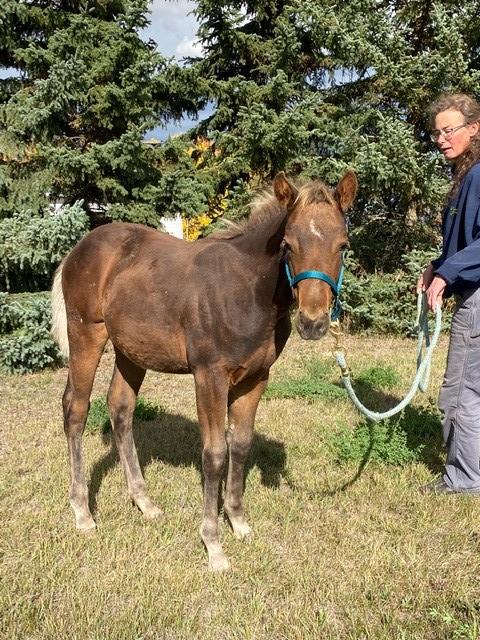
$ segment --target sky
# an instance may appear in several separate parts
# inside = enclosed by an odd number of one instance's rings
[[[195,17],[192,13],[196,3],[188,0],[153,0],[151,4],[151,25],[141,33],[143,39],[151,38],[157,45],[159,53],[168,57],[172,56],[180,62],[184,57],[201,55],[201,47],[195,39],[197,24]],[[193,122],[186,118],[179,122],[170,122],[166,128],[158,128],[149,133],[147,137],[162,140],[171,135],[182,132],[192,126]]]
[[[151,25],[141,33],[143,38],[151,38],[156,42],[159,52],[167,56],[173,56],[179,60],[187,56],[201,55],[201,49],[195,41],[197,25],[195,18],[192,13],[196,3],[188,0],[152,0],[151,5]]]

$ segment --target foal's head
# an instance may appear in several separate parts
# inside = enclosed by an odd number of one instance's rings
[[[344,215],[354,200],[357,189],[357,181],[354,172],[347,172],[338,184],[334,192],[320,181],[311,182],[297,189],[286,178],[282,171],[274,179],[274,192],[277,199],[287,210],[288,214],[284,236],[285,260],[289,267],[292,277],[304,271],[321,271],[337,283],[342,264],[342,254],[348,246],[346,223]],[[294,293],[298,306],[295,322],[300,335],[305,339],[319,339],[328,331],[333,293],[328,283],[322,280],[308,278],[300,281],[295,286]]]

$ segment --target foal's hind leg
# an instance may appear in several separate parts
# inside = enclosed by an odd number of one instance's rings
[[[132,431],[132,424],[137,395],[145,375],[145,370],[131,362],[120,352],[116,349],[116,361],[113,375],[108,394],[108,403],[111,421],[116,444],[124,471],[129,495],[138,507],[146,517],[152,519],[161,515],[161,510],[151,501],[146,492],[146,487],[139,463]]]
[[[229,463],[224,502],[224,508],[232,527],[235,537],[242,539],[249,538],[252,534],[251,528],[245,519],[243,505],[244,479],[244,468],[252,443],[254,432],[254,423],[256,412],[260,398],[267,385],[268,373],[261,379],[247,380],[231,390],[229,396],[228,420],[229,424],[227,439],[229,451]]]
[[[70,503],[74,511],[77,530],[84,532],[93,530],[96,526],[88,506],[88,490],[83,469],[81,442],[89,407],[89,400],[96,369],[108,337],[104,324],[84,325],[71,322],[68,327],[70,348],[68,382],[63,397],[64,427],[68,444],[71,474]]]

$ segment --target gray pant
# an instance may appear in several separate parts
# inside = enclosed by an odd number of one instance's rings
[[[466,290],[456,298],[457,303],[452,322],[446,370],[439,397],[439,407],[443,414],[443,435],[447,450],[444,479],[449,486],[458,491],[480,489],[480,288]]]

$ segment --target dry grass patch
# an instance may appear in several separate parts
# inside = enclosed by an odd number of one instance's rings
[[[3,532],[1,538],[0,637],[47,640],[56,638],[148,640],[343,639],[476,640],[479,636],[479,578],[480,524],[478,499],[422,496],[417,489],[438,470],[442,457],[435,403],[445,358],[445,342],[437,349],[429,394],[418,399],[396,428],[407,435],[405,446],[414,456],[392,466],[371,455],[368,427],[362,436],[367,444],[355,457],[340,457],[337,440],[364,424],[340,388],[327,341],[317,345],[293,337],[272,372],[272,390],[301,379],[326,390],[339,389],[340,394],[316,392],[290,397],[274,392],[259,405],[257,435],[250,460],[245,499],[248,516],[256,534],[250,545],[236,541],[225,523],[221,535],[234,568],[230,574],[216,576],[206,573],[206,558],[197,532],[201,517],[200,450],[192,378],[149,373],[141,390],[146,403],[161,409],[151,420],[135,419],[135,436],[149,491],[165,513],[164,522],[147,522],[127,499],[122,472],[108,433],[87,433],[84,438],[87,470],[98,532],[87,537],[76,534],[67,498],[69,477],[60,406],[66,371],[61,369],[23,377],[1,377],[0,503]],[[383,407],[401,397],[414,371],[414,341],[349,338],[348,359],[368,401]],[[98,373],[93,398],[105,397],[112,367],[112,354],[105,355]],[[426,447],[417,450],[423,436]]]

